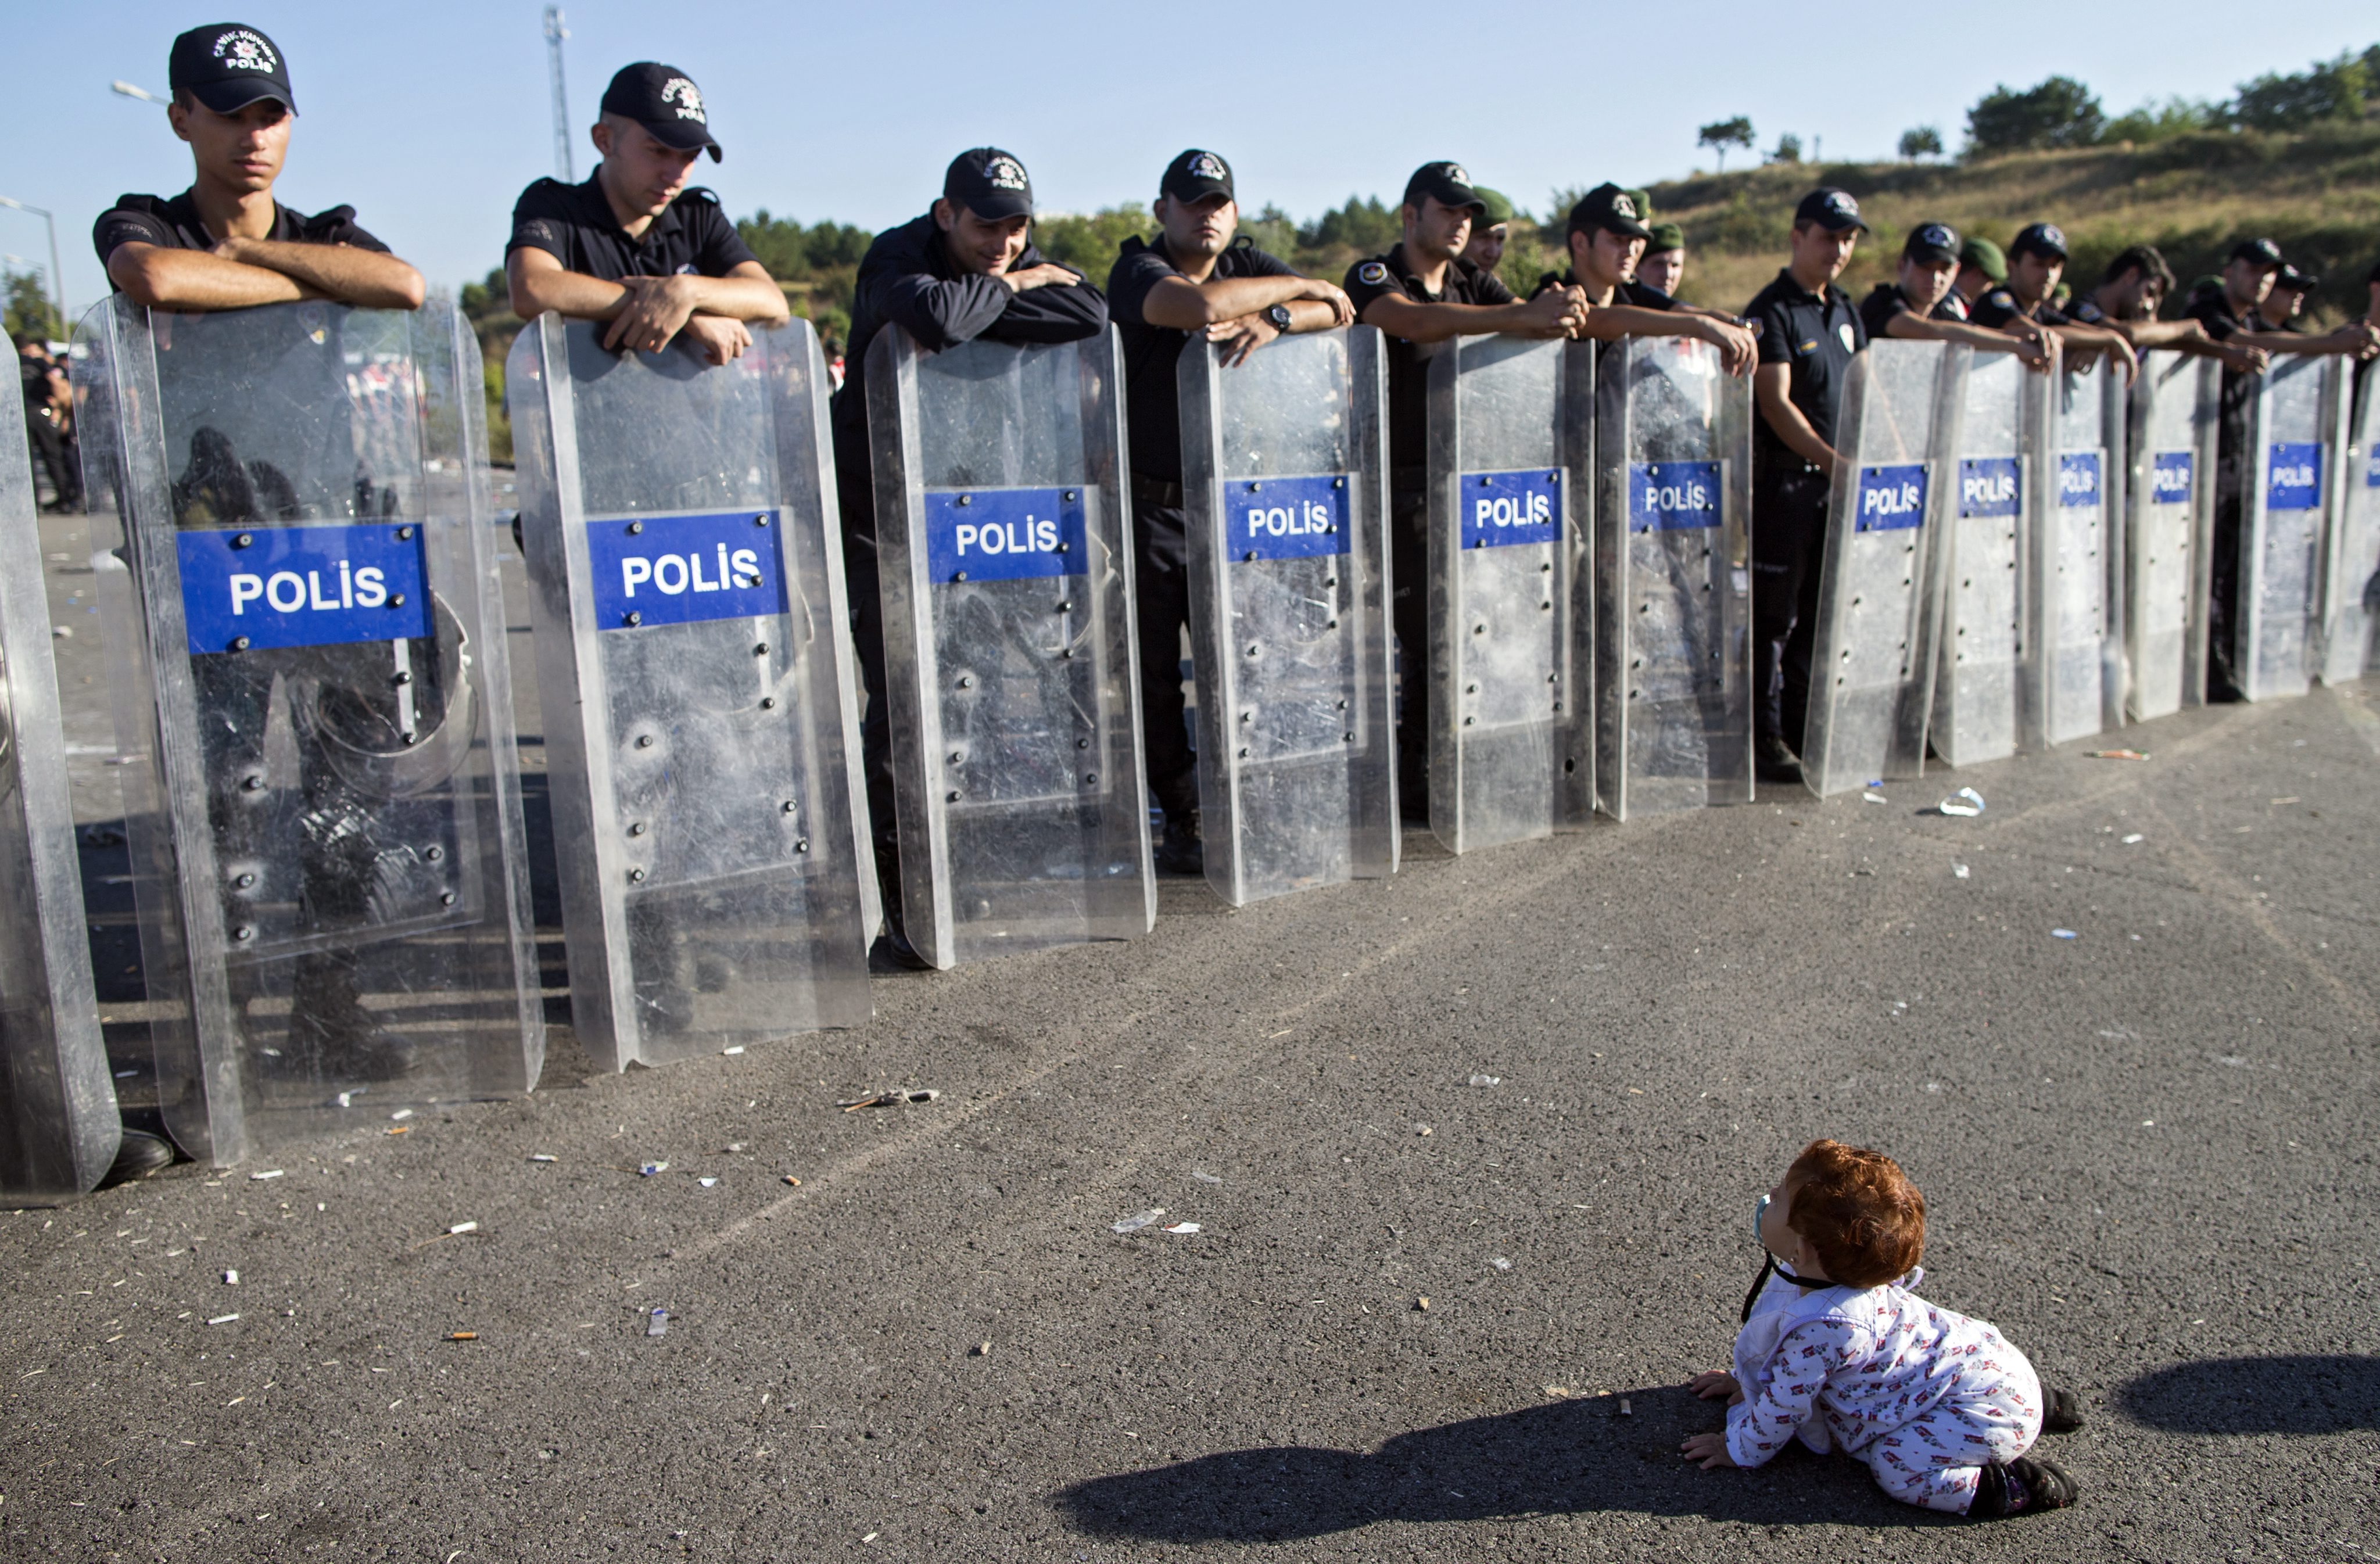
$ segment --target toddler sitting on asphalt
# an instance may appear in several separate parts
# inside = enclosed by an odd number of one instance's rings
[[[1746,1303],[1730,1373],[1714,1370],[1696,1376],[1691,1387],[1703,1399],[1728,1398],[1726,1430],[1689,1437],[1682,1451],[1705,1469],[1762,1466],[1796,1437],[1815,1452],[1841,1449],[1865,1462],[1885,1492],[1903,1502],[1980,1520],[2066,1507],[2075,1501],[2075,1485],[2057,1463],[2029,1453],[2042,1431],[2065,1432],[2082,1424],[2077,1402],[2064,1390],[2045,1391],[2032,1364],[1988,1324],[1924,1302],[1912,1290],[1923,1280],[1924,1200],[1894,1160],[1877,1152],[1822,1139],[1807,1146],[1755,1209],[1755,1231],[1768,1256]]]

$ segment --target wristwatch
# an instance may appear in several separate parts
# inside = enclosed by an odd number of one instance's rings
[[[1277,303],[1264,311],[1264,317],[1276,332],[1283,335],[1290,334],[1292,328],[1292,314],[1286,303]]]

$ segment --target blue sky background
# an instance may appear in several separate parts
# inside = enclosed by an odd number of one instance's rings
[[[1699,124],[1744,113],[1766,148],[1789,130],[1833,158],[1888,157],[1904,127],[1934,123],[1955,149],[1967,106],[1998,82],[2023,88],[2056,71],[2082,78],[2114,115],[2153,97],[2227,97],[2240,80],[2380,41],[2380,12],[2364,0],[2313,0],[2251,18],[2235,5],[2189,0],[2155,8],[2155,27],[2090,34],[2120,10],[2017,0],[1978,12],[1944,6],[1796,7],[1751,3],[1465,8],[1406,4],[1171,7],[1108,5],[836,5],[568,3],[568,85],[582,177],[594,156],[583,138],[612,70],[643,57],[683,67],[703,89],[727,160],[705,174],[729,208],[888,226],[923,210],[953,152],[989,140],[1023,158],[1045,210],[1082,211],[1148,198],[1165,161],[1187,144],[1212,147],[1233,162],[1243,200],[1309,216],[1355,192],[1393,198],[1418,162],[1451,156],[1524,207],[1542,211],[1556,186],[1653,180],[1710,164],[1694,144]],[[351,201],[362,222],[443,285],[474,278],[500,263],[512,202],[527,181],[553,170],[541,6],[530,0],[412,0],[400,6],[272,2],[239,10],[288,55],[301,115],[280,195],[303,211]],[[104,289],[89,228],[118,191],[177,192],[188,183],[188,158],[156,108],[109,92],[117,77],[163,93],[172,35],[225,14],[139,0],[10,7],[7,33],[18,80],[0,108],[0,193],[57,212],[68,300],[79,312]],[[40,221],[0,210],[0,252],[45,257]],[[1644,55],[1631,58],[1632,18],[1648,18]]]

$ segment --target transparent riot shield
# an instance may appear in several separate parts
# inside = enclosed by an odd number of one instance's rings
[[[1930,744],[1947,764],[1961,768],[2014,755],[2028,740],[2031,700],[2030,584],[2024,569],[2040,510],[2049,402],[2047,376],[2026,370],[2011,353],[1985,352],[1973,355],[1961,395],[1956,445],[1956,489],[1949,522],[1949,544],[1939,577],[1942,611]]]
[[[2329,686],[2358,679],[2380,668],[2380,370],[2363,376],[2342,457],[2323,575],[2325,600],[2322,681]]]
[[[2204,703],[2205,677],[2207,570],[2216,463],[2218,364],[2208,358],[2159,350],[2144,356],[2131,400],[2127,517],[2124,627],[2130,674],[2127,718],[2141,721]]]
[[[1805,782],[1819,796],[1922,773],[1935,674],[1936,620],[1942,595],[1932,579],[1946,557],[1932,542],[1947,529],[1951,497],[1942,479],[1955,444],[1970,349],[1943,344],[1889,339],[1874,343],[1854,359],[1843,391],[1837,447],[1854,468],[1850,482],[1838,481],[1831,495],[1813,651],[1810,703],[1803,761]]]
[[[1386,598],[1385,382],[1380,333],[1363,326],[1283,338],[1230,368],[1219,350],[1192,346],[1178,361],[1201,807],[1208,881],[1232,905],[1299,889],[1394,873],[1399,857],[1390,640]]]
[[[2050,384],[2052,458],[2044,474],[2046,502],[2034,541],[2032,570],[2037,742],[2047,746],[2098,734],[2106,727],[2107,691],[2111,684],[2120,692],[2120,675],[2111,677],[2107,665],[2118,649],[2110,631],[2109,595],[2111,445],[2120,447],[2120,428],[2108,425],[2106,386],[2113,372],[2096,360],[2081,367],[2065,366]]]
[[[1594,804],[1589,547],[1592,496],[1580,480],[1592,470],[1593,354],[1559,342],[1486,336],[1450,340],[1430,360],[1427,371],[1430,732],[1428,735],[1430,828],[1439,842],[1455,854],[1585,824]]]
[[[151,315],[119,297],[91,310],[80,326],[85,452],[117,712],[146,979],[165,1121],[184,1149],[225,1166],[304,1134],[380,1118],[395,1106],[520,1094],[534,1085],[544,1053],[503,618],[489,535],[482,375],[475,337],[444,298],[411,313],[307,303],[195,316]]]
[[[0,423],[11,448],[0,451],[0,1205],[47,1204],[89,1192],[107,1171],[119,1147],[120,1121],[97,1014],[66,762],[32,481],[18,382],[0,383]]]
[[[2342,444],[2344,359],[2331,356],[2275,355],[2251,406],[2249,452],[2237,590],[2235,657],[2243,697],[2252,701],[2305,694],[2313,673],[2319,604],[2319,561],[2336,484],[2329,468]]]
[[[1134,639],[1133,556],[1125,508],[1121,359],[1112,331],[1076,344],[1021,346],[978,340],[939,353],[922,352],[902,330],[886,329],[870,347],[868,383],[906,936],[938,967],[1017,950],[1143,935],[1154,923],[1155,903]]]
[[[859,768],[856,692],[828,439],[826,368],[808,321],[758,333],[743,358],[715,368],[683,344],[658,354],[613,353],[601,346],[601,324],[544,315],[517,336],[508,371],[576,1030],[591,1058],[614,1070],[821,1027],[858,1024],[871,1014],[866,952],[878,917]]]
[[[1622,338],[1600,349],[1597,378],[1596,641],[1598,805],[1614,818],[1747,801],[1752,797],[1752,684],[1749,615],[1750,382],[1725,373],[1713,346],[1683,338]]]

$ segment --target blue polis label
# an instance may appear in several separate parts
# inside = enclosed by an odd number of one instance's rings
[[[2317,508],[2320,503],[2320,478],[2323,446],[2318,443],[2272,443],[2268,448],[2266,506],[2268,510],[2305,510]]]
[[[1654,530],[1706,529],[1721,525],[1720,463],[1708,461],[1630,463],[1628,474],[1628,528],[1632,533]]]
[[[1350,552],[1348,480],[1343,474],[1323,476],[1227,480],[1223,487],[1223,512],[1229,557],[1237,562],[1301,558],[1342,554]]]
[[[1002,580],[1086,574],[1086,514],[1081,487],[926,491],[925,507],[929,576],[933,582]]]
[[[422,530],[418,524],[382,523],[364,526],[258,527],[248,530],[186,531],[176,534],[188,649],[193,655],[418,637],[431,633]]]
[[[1856,494],[1855,531],[1862,532],[1920,527],[1924,523],[1929,476],[1924,464],[1898,464],[1859,468]]]
[[[2059,488],[2058,503],[2060,507],[2085,507],[2098,505],[2102,497],[2102,477],[2101,455],[2096,452],[2060,454],[2058,476]]]
[[[1457,501],[1462,545],[1464,549],[1550,543],[1560,539],[1561,527],[1561,472],[1558,469],[1536,468],[1519,471],[1463,474],[1459,479]]]
[[[1960,463],[1959,515],[1962,517],[2004,517],[2018,515],[2021,493],[2021,465],[2016,457],[1962,458]]]
[[[2194,487],[2194,453],[2188,451],[2167,451],[2154,453],[2151,474],[2151,503],[2158,505],[2189,503],[2192,497]]]
[[[2376,443],[2367,454],[2365,467],[2365,481],[2368,488],[2380,489],[2380,443]]]
[[[585,524],[598,629],[610,631],[783,613],[788,603],[776,533],[783,518],[776,510],[751,509],[728,512],[603,519]]]

